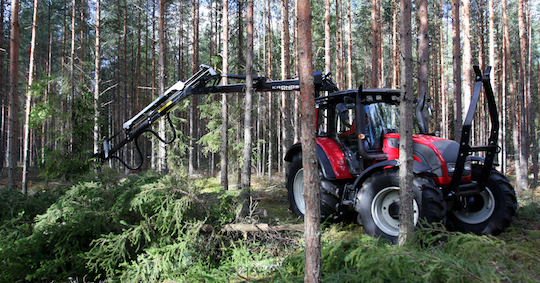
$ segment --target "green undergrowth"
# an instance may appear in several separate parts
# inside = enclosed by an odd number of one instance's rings
[[[0,282],[299,282],[303,282],[304,272],[303,233],[294,231],[270,232],[221,232],[224,225],[234,223],[267,223],[275,225],[302,223],[287,210],[286,192],[282,179],[254,179],[251,195],[251,209],[248,217],[238,217],[240,191],[234,190],[223,191],[217,178],[191,179],[182,174],[161,175],[150,172],[128,177],[120,177],[115,171],[102,168],[101,173],[81,177],[78,181],[68,186],[45,187],[26,196],[11,190],[0,190]],[[539,262],[540,214],[538,195],[532,193],[521,197],[515,223],[501,236],[479,236],[450,232],[438,226],[418,230],[412,242],[402,247],[394,246],[383,240],[363,235],[361,226],[351,223],[323,223],[322,244],[322,282],[540,282]]]
[[[443,229],[428,228],[417,231],[412,242],[402,247],[391,245],[386,241],[363,235],[354,229],[347,231],[338,225],[335,225],[323,234],[322,257],[322,274],[323,282],[539,282],[539,272],[533,268],[538,264],[539,248],[504,240],[494,237],[449,232]],[[301,250],[296,254],[287,258],[277,274],[272,280],[276,282],[302,282],[304,274],[304,254]]]

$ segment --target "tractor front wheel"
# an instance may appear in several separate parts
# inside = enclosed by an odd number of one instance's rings
[[[480,235],[497,235],[501,233],[509,227],[515,215],[517,207],[517,202],[514,189],[510,184],[506,177],[493,169],[486,183],[484,188],[482,188],[479,194],[461,197],[460,200],[461,206],[457,209],[451,210],[448,214],[448,220],[447,227],[451,230],[463,232],[470,232]],[[472,180],[478,180],[482,167],[474,167],[472,174]]]
[[[290,209],[295,216],[304,217],[306,210],[304,196],[304,170],[302,162],[302,158],[300,154],[296,154],[290,164],[287,174],[287,182],[288,198]],[[339,203],[339,198],[333,194],[321,188],[321,218],[325,219],[332,216],[337,216],[337,206]]]
[[[369,235],[388,239],[395,243],[399,234],[399,213],[400,199],[399,174],[397,170],[384,170],[375,173],[364,182],[357,196],[358,223],[363,226],[364,232]],[[413,182],[413,189],[414,197],[413,201],[414,219],[415,226],[420,222],[435,223],[444,221],[445,209],[441,191],[437,189],[431,179],[420,175],[415,175]]]

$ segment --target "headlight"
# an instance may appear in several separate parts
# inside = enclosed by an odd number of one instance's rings
[[[456,164],[454,163],[447,163],[447,168],[449,175],[454,173]]]
[[[469,175],[472,169],[472,166],[470,161],[466,161],[464,165],[463,174],[464,176]],[[449,176],[452,176],[455,171],[456,165],[455,163],[447,163],[447,168]]]
[[[466,161],[464,165],[464,171],[471,171],[472,169],[471,163],[470,161]]]

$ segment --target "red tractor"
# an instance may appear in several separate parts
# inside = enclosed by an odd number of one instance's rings
[[[339,91],[327,75],[315,72],[314,79],[316,93],[328,91],[329,95],[316,98],[318,117],[318,128],[317,149],[320,171],[322,217],[338,219],[351,209],[358,213],[358,222],[364,226],[364,231],[369,234],[395,240],[398,235],[399,213],[399,178],[398,174],[399,136],[398,131],[400,119],[399,107],[400,91],[388,89],[364,89]],[[460,142],[439,138],[429,133],[423,110],[426,103],[424,96],[420,99],[415,111],[418,124],[418,134],[413,135],[414,147],[414,214],[415,224],[425,220],[429,223],[444,222],[452,230],[482,234],[499,234],[509,226],[515,215],[517,204],[514,190],[505,176],[494,169],[494,158],[499,149],[497,142],[499,126],[495,101],[489,79],[489,67],[483,76],[479,68],[475,66],[476,80],[469,110],[464,122]],[[144,157],[138,145],[138,138],[149,131],[165,143],[171,143],[177,137],[169,115],[182,100],[189,96],[211,93],[242,93],[245,89],[245,83],[218,85],[222,77],[244,81],[245,75],[221,75],[209,66],[201,65],[200,70],[184,82],[180,81],[176,83],[132,118],[124,123],[122,129],[103,142],[103,150],[93,155],[100,160],[117,159],[129,169],[137,169],[141,167]],[[287,180],[288,198],[292,212],[300,216],[305,213],[301,142],[290,147],[284,159],[290,163]],[[481,91],[483,85],[492,126],[487,146],[470,146],[471,125]],[[299,91],[299,79],[275,81],[262,77],[253,77],[253,87],[254,91]],[[139,162],[130,166],[118,153],[126,144],[135,142]],[[152,124],[165,116],[173,133],[172,139],[167,140],[151,129]],[[485,152],[483,157],[471,155],[476,152]]]
[[[357,213],[357,220],[367,234],[393,240],[397,239],[399,220],[399,179],[397,159],[399,155],[400,91],[391,89],[360,89],[333,92],[326,96],[316,98],[317,114],[317,149],[321,190],[321,217],[338,219],[353,209]],[[500,149],[497,144],[499,126],[495,101],[489,78],[490,67],[484,74],[475,66],[476,81],[470,106],[463,125],[460,142],[437,137],[429,132],[423,113],[426,102],[424,97],[420,98],[415,112],[418,123],[418,133],[413,135],[414,169],[414,224],[442,222],[451,230],[495,235],[504,231],[513,220],[517,206],[514,190],[507,178],[495,169],[494,157]],[[303,217],[305,210],[301,142],[290,147],[285,159],[290,163],[287,175],[288,198],[292,212]],[[481,91],[483,85],[490,116],[491,128],[488,145],[470,146],[471,125]],[[472,154],[483,151],[483,158]]]

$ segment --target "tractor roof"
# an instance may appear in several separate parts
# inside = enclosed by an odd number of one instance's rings
[[[400,94],[401,96],[401,90],[396,89],[378,88],[374,88],[370,89],[361,89],[360,98],[361,96],[362,103],[367,104],[382,102],[393,104],[399,104]],[[326,96],[316,97],[316,104],[324,104],[335,103],[336,101],[343,102],[354,102],[359,89],[352,89],[350,90],[346,90],[333,92]]]

